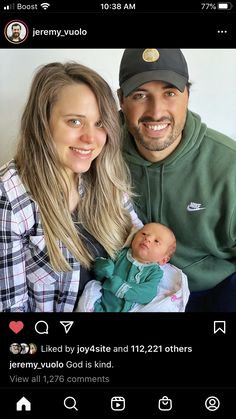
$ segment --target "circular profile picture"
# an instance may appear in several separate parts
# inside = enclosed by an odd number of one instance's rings
[[[23,21],[17,20],[19,21],[11,21],[7,23],[4,30],[4,34],[7,40],[13,44],[19,44],[23,42],[27,39],[29,31],[27,26]]]
[[[26,343],[22,343],[20,344],[21,348],[21,354],[26,354],[29,352],[29,348],[30,349],[28,344]]]
[[[31,354],[35,354],[37,351],[37,347],[35,343],[29,343],[29,352],[27,353]]]
[[[220,406],[220,401],[217,397],[213,396],[208,397],[205,401],[205,406],[209,411],[213,411],[217,410]]]
[[[21,348],[22,349],[20,344],[18,343],[13,343],[9,346],[11,347],[9,348],[11,353],[14,354],[19,354],[21,352]]]

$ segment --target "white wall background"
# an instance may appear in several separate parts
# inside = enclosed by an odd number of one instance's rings
[[[108,81],[115,93],[118,87],[118,76],[120,60],[124,50],[119,49],[21,49],[0,49],[0,158],[0,166],[13,157],[21,114],[28,94],[31,81],[35,69],[40,65],[55,61],[64,62],[68,60],[77,61],[92,68],[98,72]],[[201,115],[202,119],[208,126],[226,134],[236,140],[236,49],[182,49],[188,63],[189,68],[190,80],[193,84],[191,90],[189,108]]]

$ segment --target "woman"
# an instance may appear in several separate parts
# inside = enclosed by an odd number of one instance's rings
[[[90,266],[96,256],[113,256],[124,243],[133,224],[141,226],[128,199],[128,176],[120,152],[120,131],[116,103],[109,86],[95,71],[76,63],[51,63],[40,68],[34,78],[28,100],[22,117],[19,141],[15,158],[0,169],[0,218],[1,222],[0,243],[0,311],[16,311],[69,312],[75,310],[80,295],[86,283],[90,278]]]

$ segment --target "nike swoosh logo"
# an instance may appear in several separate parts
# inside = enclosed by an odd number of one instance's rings
[[[197,208],[192,207],[188,205],[187,208],[187,210],[191,212],[194,211],[198,211],[206,209],[205,207]]]

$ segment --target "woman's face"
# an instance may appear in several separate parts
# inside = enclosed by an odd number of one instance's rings
[[[37,348],[35,344],[31,343],[29,345],[29,350],[31,354],[34,354],[37,350]]]
[[[88,171],[92,162],[101,152],[106,142],[107,134],[106,130],[103,128],[96,98],[91,89],[86,84],[73,84],[63,87],[59,94],[58,99],[53,107],[49,123],[52,136],[58,152],[61,161],[70,176]]]

